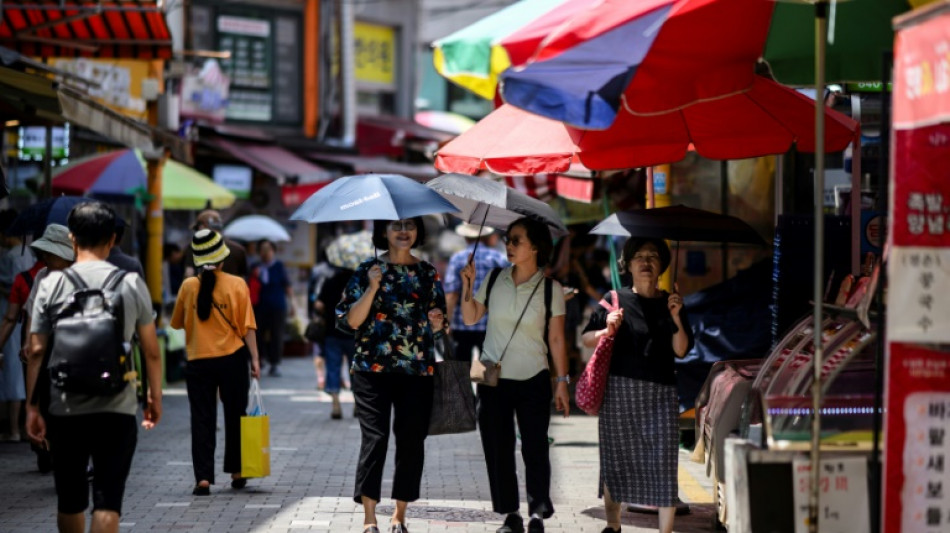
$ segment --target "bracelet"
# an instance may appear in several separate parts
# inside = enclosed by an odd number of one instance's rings
[[[561,382],[565,383],[569,385],[571,382],[570,376],[569,375],[565,375],[563,376],[559,376],[554,380],[558,383],[562,383]]]

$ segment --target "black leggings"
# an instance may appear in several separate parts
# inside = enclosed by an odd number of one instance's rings
[[[214,454],[216,443],[217,411],[217,400],[219,393],[224,410],[225,447],[224,462],[224,471],[228,473],[239,473],[241,469],[240,419],[245,413],[248,402],[248,391],[250,382],[248,362],[250,357],[247,347],[243,347],[234,353],[226,356],[200,359],[188,361],[185,372],[188,397],[190,406],[193,467],[196,481],[206,480],[214,484]]]

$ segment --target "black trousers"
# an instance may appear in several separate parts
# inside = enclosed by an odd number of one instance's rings
[[[510,513],[518,511],[520,506],[515,457],[516,438],[515,429],[516,416],[522,442],[522,457],[525,465],[526,487],[529,514],[538,514],[544,518],[550,517],[554,511],[550,496],[551,470],[549,455],[548,430],[551,413],[552,390],[549,372],[545,370],[528,380],[524,381],[501,379],[496,387],[478,386],[478,421],[489,478],[493,509],[496,513]]]
[[[478,346],[479,352],[482,349],[486,335],[486,331],[453,331],[452,338],[455,344],[454,348],[455,352],[454,356],[456,360],[468,361],[472,360],[474,348]]]
[[[433,395],[433,378],[426,376],[413,376],[391,373],[355,372],[351,379],[361,431],[362,439],[353,500],[361,504],[363,495],[377,501],[381,500],[381,484],[389,438],[391,417],[393,419],[392,430],[396,440],[395,461],[392,496],[396,500],[410,502],[419,498],[425,451],[424,442],[427,435]]]
[[[52,453],[55,486],[58,499],[58,512],[65,514],[75,514],[83,512],[88,506],[90,491],[87,469],[91,457],[95,475],[92,482],[93,509],[122,512],[122,501],[136,446],[138,429],[135,416],[116,413],[97,413],[84,415],[64,416],[44,415],[48,423],[49,442]]]
[[[217,410],[217,399],[219,395],[223,406],[225,438],[224,471],[228,473],[239,473],[241,469],[240,419],[245,413],[248,402],[249,379],[249,351],[245,346],[236,352],[226,356],[188,361],[185,372],[187,391],[190,407],[193,469],[196,481],[207,480],[214,484],[214,455],[216,444]]]
[[[283,337],[287,313],[286,310],[258,308],[255,312],[255,319],[258,328],[256,334],[258,349],[261,359],[272,366],[277,366],[281,363],[283,351]]]

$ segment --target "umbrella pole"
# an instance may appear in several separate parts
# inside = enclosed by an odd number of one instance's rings
[[[816,92],[815,111],[815,127],[814,226],[814,312],[814,341],[812,400],[813,417],[812,424],[810,485],[809,500],[809,518],[808,525],[809,533],[818,533],[820,469],[821,391],[821,372],[823,355],[822,336],[823,267],[824,233],[824,118],[825,50],[827,35],[827,2],[823,0],[815,3],[815,88]]]
[[[470,263],[474,261],[474,257],[477,252],[478,247],[480,243],[481,236],[481,232],[484,227],[488,215],[491,207],[489,204],[486,204],[486,208],[484,216],[482,221],[479,227],[478,236],[472,253],[470,257]],[[472,297],[472,293],[474,292],[474,279],[473,284],[466,293],[465,297],[465,301],[470,301]]]
[[[613,238],[610,236],[607,237],[607,246],[609,251],[611,284],[614,291],[620,290],[621,286],[621,282],[618,267],[617,256],[614,244]],[[601,201],[602,202],[604,217],[608,217],[610,214],[609,198],[605,190]],[[592,171],[592,178],[594,174]]]
[[[672,283],[673,291],[676,292],[676,286],[678,275],[678,259],[680,247],[680,242],[678,239],[676,242],[674,255],[673,258],[673,262]]]

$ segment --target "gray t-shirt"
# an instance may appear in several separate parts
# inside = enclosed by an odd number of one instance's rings
[[[95,396],[64,392],[55,387],[51,387],[50,414],[61,416],[90,414],[107,412],[136,415],[136,398],[134,386],[127,386],[123,391],[113,396]],[[38,284],[32,312],[31,333],[49,334],[52,329],[53,312],[59,308],[75,289],[62,272],[51,272]],[[121,285],[122,302],[124,315],[124,339],[129,342],[138,326],[148,324],[153,320],[150,297],[146,284],[137,274],[127,273]],[[89,287],[101,287],[107,277],[116,267],[104,261],[90,261],[75,264],[71,267]]]

